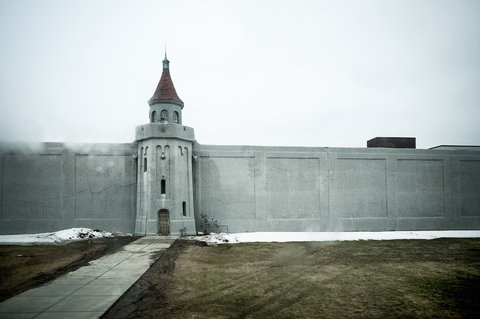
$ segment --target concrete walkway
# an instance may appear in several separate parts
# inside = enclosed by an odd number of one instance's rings
[[[118,252],[93,261],[87,266],[82,267],[40,287],[32,289],[6,300],[0,304],[0,318],[66,318],[70,319],[85,318],[98,318],[131,286],[138,280],[141,276],[178,237],[148,236],[139,239],[125,246]]]

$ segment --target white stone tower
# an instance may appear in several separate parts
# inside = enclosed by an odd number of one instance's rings
[[[136,127],[136,141],[138,146],[137,185],[137,207],[135,229],[135,233],[140,235],[153,234],[167,235],[185,232],[189,234],[195,234],[195,227],[193,201],[192,168],[192,149],[195,138],[193,129],[182,125],[182,111],[184,104],[177,94],[170,75],[169,62],[165,54],[162,76],[152,97],[148,102],[150,107],[149,113],[150,123]]]

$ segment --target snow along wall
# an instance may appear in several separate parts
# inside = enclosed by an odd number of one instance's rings
[[[216,219],[219,225],[227,225],[230,232],[277,231],[368,231],[415,230],[480,229],[480,151],[455,151],[404,149],[276,147],[248,146],[216,146],[195,144],[194,151],[194,192],[197,227],[200,231],[199,214],[206,214],[208,219]]]
[[[125,144],[80,144],[44,143],[34,144],[2,143],[0,149],[0,234],[32,233],[54,231],[74,227],[85,227],[110,231],[133,232],[136,200],[136,145],[131,143]]]

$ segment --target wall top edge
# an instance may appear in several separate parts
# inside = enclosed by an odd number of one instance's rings
[[[52,142],[0,142],[0,153],[12,153],[39,154],[52,152],[59,153],[65,152],[68,153],[110,153],[132,155],[136,154],[137,145],[136,142],[128,143],[74,143]]]
[[[354,148],[332,147],[313,147],[291,146],[267,146],[245,145],[213,145],[201,144],[193,139],[178,137],[173,137],[173,139],[185,140],[194,143],[194,153],[217,152],[247,153],[251,156],[256,152],[266,152],[270,154],[279,153],[308,153],[327,154],[332,153],[349,155],[353,154],[366,155],[407,155],[463,156],[480,157],[480,149],[403,149],[381,148]],[[74,143],[52,142],[0,142],[0,153],[46,153],[50,152],[59,153],[65,152],[70,153],[106,153],[113,152],[116,154],[130,154],[135,155],[137,151],[137,142],[127,143]],[[150,136],[140,140],[152,138]]]
[[[376,148],[353,148],[341,147],[313,147],[291,146],[267,146],[245,145],[209,145],[196,143],[194,148],[196,152],[208,152],[212,151],[233,152],[263,152],[274,153],[276,152],[291,153],[299,152],[297,153],[322,153],[353,154],[351,153],[368,155],[369,154],[390,155],[435,155],[440,156],[445,155],[450,156],[454,155],[471,156],[480,156],[480,150],[466,150],[460,149],[453,150],[421,149],[412,149]]]

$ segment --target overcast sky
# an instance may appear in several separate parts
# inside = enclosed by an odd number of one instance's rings
[[[224,144],[365,147],[368,139],[378,136],[408,136],[417,138],[417,148],[427,148],[442,144],[480,145],[480,1],[401,0],[387,1],[170,1],[0,0],[0,141],[129,142],[134,140],[135,126],[148,122],[148,99],[152,96],[161,75],[166,42],[172,78],[179,96],[184,101],[183,124],[194,128],[197,141],[202,144]]]

